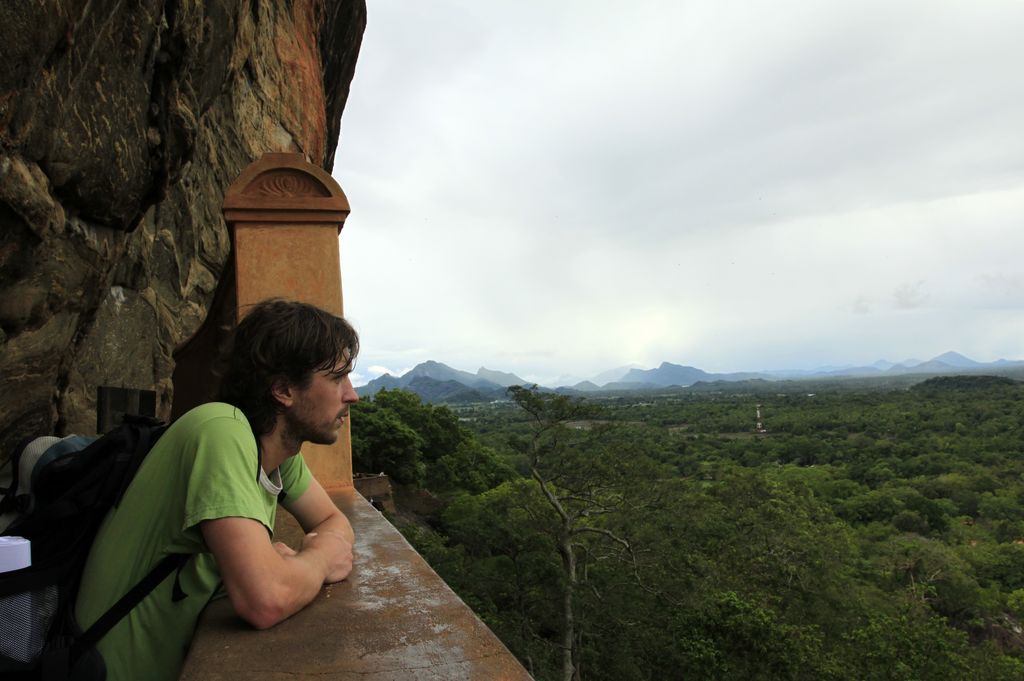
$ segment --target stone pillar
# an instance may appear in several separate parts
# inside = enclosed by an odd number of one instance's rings
[[[234,242],[237,312],[238,319],[245,315],[248,306],[270,297],[280,297],[310,303],[338,315],[343,315],[343,303],[338,238],[349,211],[348,200],[335,180],[324,170],[307,162],[301,154],[267,153],[244,170],[226,192],[223,207],[225,219],[231,228]],[[314,475],[327,488],[352,487],[350,428],[347,419],[334,445],[303,445],[303,455]]]

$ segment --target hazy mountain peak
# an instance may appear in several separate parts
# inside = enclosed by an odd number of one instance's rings
[[[620,381],[624,378],[629,371],[633,369],[643,369],[642,365],[635,363],[628,364],[604,371],[590,378],[590,382],[599,386],[602,386],[608,383]]]
[[[581,381],[572,386],[573,389],[580,391],[591,391],[600,390],[599,386],[590,381]]]
[[[955,367],[961,368],[976,367],[981,366],[981,363],[971,359],[955,351],[948,351],[929,360],[931,362],[940,362]]]
[[[483,379],[499,385],[503,387],[507,387],[513,385],[524,385],[528,383],[513,373],[491,370],[481,366],[476,373],[477,376]]]
[[[708,379],[711,375],[697,368],[679,365],[663,361],[657,369],[646,370],[632,369],[623,377],[622,382],[631,383],[645,383],[666,386],[673,385],[688,386],[698,381]]]
[[[589,382],[577,375],[569,374],[564,374],[559,376],[545,385],[549,385],[557,387],[569,387],[584,381]]]
[[[447,380],[451,374],[458,373],[458,371],[440,362],[432,360],[427,360],[415,366],[402,377],[428,376],[434,378],[442,378],[442,380]]]

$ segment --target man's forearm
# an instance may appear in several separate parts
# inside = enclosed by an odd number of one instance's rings
[[[310,549],[290,556],[282,556],[285,567],[277,576],[275,587],[261,599],[262,612],[256,617],[248,617],[240,612],[251,624],[259,628],[266,628],[274,625],[296,613],[310,603],[322,588],[327,570],[327,562],[314,550]]]
[[[339,511],[338,514],[329,517],[310,531],[315,533],[326,532],[334,532],[340,534],[350,544],[354,544],[354,531],[350,523],[345,515]]]

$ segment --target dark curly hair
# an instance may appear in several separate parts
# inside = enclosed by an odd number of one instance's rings
[[[272,394],[272,387],[282,379],[301,389],[307,387],[316,371],[331,371],[341,362],[345,362],[345,370],[351,370],[359,348],[358,335],[348,322],[342,318],[309,304],[274,298],[255,304],[235,328],[221,363],[222,379],[217,399],[236,406],[244,413],[257,437],[272,430],[280,406]]]

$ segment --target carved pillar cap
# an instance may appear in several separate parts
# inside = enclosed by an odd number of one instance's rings
[[[229,223],[258,223],[262,224],[283,223],[297,224],[312,223],[335,223],[340,231],[350,211],[348,200],[338,183],[323,169],[307,162],[301,154],[268,152],[245,169],[226,191],[223,206],[224,218]]]

